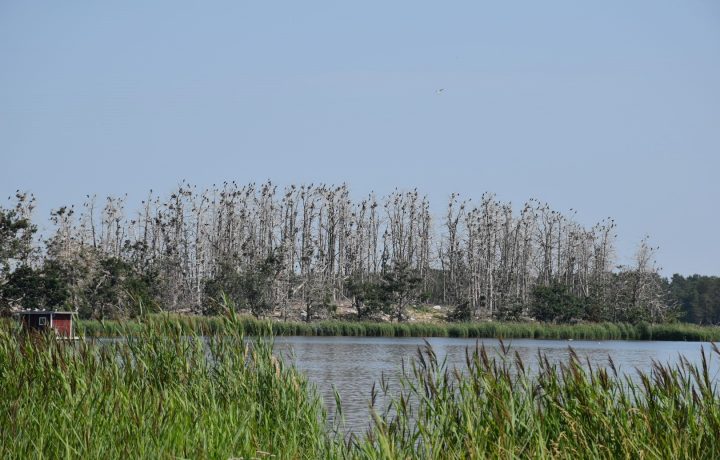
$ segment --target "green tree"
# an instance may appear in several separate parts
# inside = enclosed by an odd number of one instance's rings
[[[136,272],[131,264],[115,257],[110,257],[101,259],[85,291],[84,304],[80,306],[80,316],[98,319],[112,318],[133,317],[159,310],[159,306],[156,300],[155,290],[157,285],[155,277],[147,274],[143,275]]]
[[[40,284],[39,275],[30,265],[35,251],[32,244],[33,238],[37,228],[28,217],[32,209],[33,198],[18,192],[16,195],[17,203],[14,209],[5,209],[0,206],[0,314],[7,314],[12,307],[25,306],[26,300],[33,304],[39,302],[34,289]]]
[[[283,257],[280,252],[275,251],[263,259],[255,269],[245,272],[241,278],[241,286],[245,308],[248,308],[255,317],[264,317],[275,307],[275,284],[283,268]]]
[[[406,262],[396,262],[391,269],[382,274],[382,284],[383,298],[388,304],[392,305],[394,317],[399,322],[404,321],[407,317],[405,310],[409,304],[416,301],[420,295],[420,291],[422,279]]]
[[[230,263],[226,261],[220,263],[215,276],[206,281],[203,289],[206,300],[206,305],[205,312],[208,314],[216,314],[221,313],[225,305],[225,298],[229,299],[231,304],[236,306],[245,305],[244,296],[244,279],[243,274]]]
[[[257,318],[265,316],[275,307],[275,284],[283,268],[283,256],[281,252],[275,251],[256,264],[241,271],[228,263],[221,264],[215,277],[205,284],[204,293],[216,306],[224,293],[237,307],[247,309]]]
[[[315,319],[322,319],[327,317],[336,307],[333,302],[331,290],[322,280],[317,274],[310,274],[306,276],[302,289],[302,296],[305,312],[304,310],[305,321],[309,322]]]
[[[501,321],[518,321],[522,318],[524,311],[524,305],[520,301],[513,299],[509,299],[505,301],[505,302],[498,306],[493,316],[497,319]]]
[[[581,300],[570,292],[567,286],[555,283],[549,286],[536,285],[532,292],[532,298],[531,313],[534,318],[541,321],[554,322],[567,322],[573,319],[581,318],[583,314],[583,304]]]
[[[390,313],[391,311],[389,300],[385,290],[380,282],[376,280],[361,280],[357,278],[350,278],[344,282],[347,295],[352,298],[352,303],[358,314],[358,318],[363,319],[375,318],[382,313]]]
[[[38,228],[32,223],[27,215],[32,207],[32,199],[23,194],[18,193],[16,197],[18,202],[14,209],[5,209],[0,206],[0,280],[16,268],[20,266],[29,264],[31,256],[34,251],[32,244],[33,237]]]
[[[48,309],[69,310],[73,307],[68,304],[70,293],[67,275],[60,265],[51,261],[47,261],[42,268],[34,269],[28,265],[21,265],[9,275],[3,288],[3,296],[12,304],[27,309]]]
[[[676,273],[670,280],[669,289],[671,300],[677,303],[684,315],[684,319],[688,321],[700,324],[720,324],[720,277],[712,276],[703,276],[695,274],[686,278]]]

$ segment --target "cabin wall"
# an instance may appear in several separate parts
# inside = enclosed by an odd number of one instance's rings
[[[57,332],[60,335],[67,337],[72,337],[72,319],[71,315],[55,314],[53,317],[53,327]]]
[[[23,326],[26,330],[45,331],[52,329],[57,335],[67,337],[73,337],[73,327],[72,323],[73,319],[72,314],[68,313],[53,313],[49,312],[46,314],[40,313],[26,314],[21,316],[21,319]],[[42,320],[44,320],[44,324],[41,324]]]
[[[40,314],[34,314],[32,315],[27,315],[23,316],[23,322],[26,328],[34,330],[44,330],[50,328],[50,322],[51,314],[44,315]],[[45,325],[40,325],[40,318],[45,318]]]

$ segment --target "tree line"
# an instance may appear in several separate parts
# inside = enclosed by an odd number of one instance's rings
[[[545,321],[665,321],[675,318],[683,305],[673,294],[679,292],[660,276],[654,257],[657,249],[645,238],[640,242],[632,266],[617,266],[614,248],[616,225],[610,217],[588,228],[576,222],[574,211],[564,214],[533,198],[518,209],[486,193],[476,202],[451,194],[444,215],[432,217],[429,200],[416,190],[393,192],[381,198],[372,193],[354,200],[347,185],[292,185],[281,189],[270,182],[241,185],[231,181],[202,190],[185,182],[165,197],[152,191],[137,205],[128,207],[126,196],[99,198],[88,195],[80,206],[64,206],[50,212],[51,232],[40,237],[33,215],[35,197],[18,191],[11,206],[0,208],[0,312],[21,308],[71,308],[90,318],[124,318],[160,310],[213,313],[228,302],[259,317],[272,315],[288,318],[300,311],[306,320],[328,317],[339,304],[353,305],[359,317],[368,318],[385,315],[399,321],[407,319],[407,307],[421,303],[450,305],[452,318],[462,320],[481,318],[513,319],[532,318]],[[719,317],[692,312],[688,319],[715,323]]]

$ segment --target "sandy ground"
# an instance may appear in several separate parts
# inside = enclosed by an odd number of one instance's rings
[[[407,322],[439,323],[443,323],[447,321],[446,317],[450,311],[450,307],[438,305],[420,305],[416,306],[409,306],[406,311],[409,316]],[[337,307],[334,313],[329,314],[323,319],[352,320],[357,320],[357,312],[350,301],[342,301],[337,303]],[[284,319],[301,321],[305,319],[305,315],[304,306],[300,304],[292,304],[286,312],[279,308],[272,316],[277,319]],[[377,320],[390,322],[391,319],[389,315],[384,314],[372,320],[377,321]]]

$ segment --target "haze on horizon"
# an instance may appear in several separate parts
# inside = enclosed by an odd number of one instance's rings
[[[617,247],[621,262],[629,262],[636,245],[646,233],[659,248],[658,260],[665,273],[720,275],[720,246],[717,242],[720,152],[720,4],[713,0],[625,2],[614,0],[591,5],[555,0],[539,3],[456,2],[451,5],[427,2],[300,3],[184,2],[4,2],[0,7],[0,195],[1,199],[20,189],[38,196],[38,220],[47,221],[50,208],[80,203],[86,194],[129,194],[131,206],[151,189],[166,195],[184,178],[200,187],[222,182],[348,183],[356,196],[416,187],[429,196],[438,219],[452,191],[477,201],[485,190],[517,205],[534,196],[560,210],[576,209],[579,222],[589,225],[611,215],[618,224]]]

